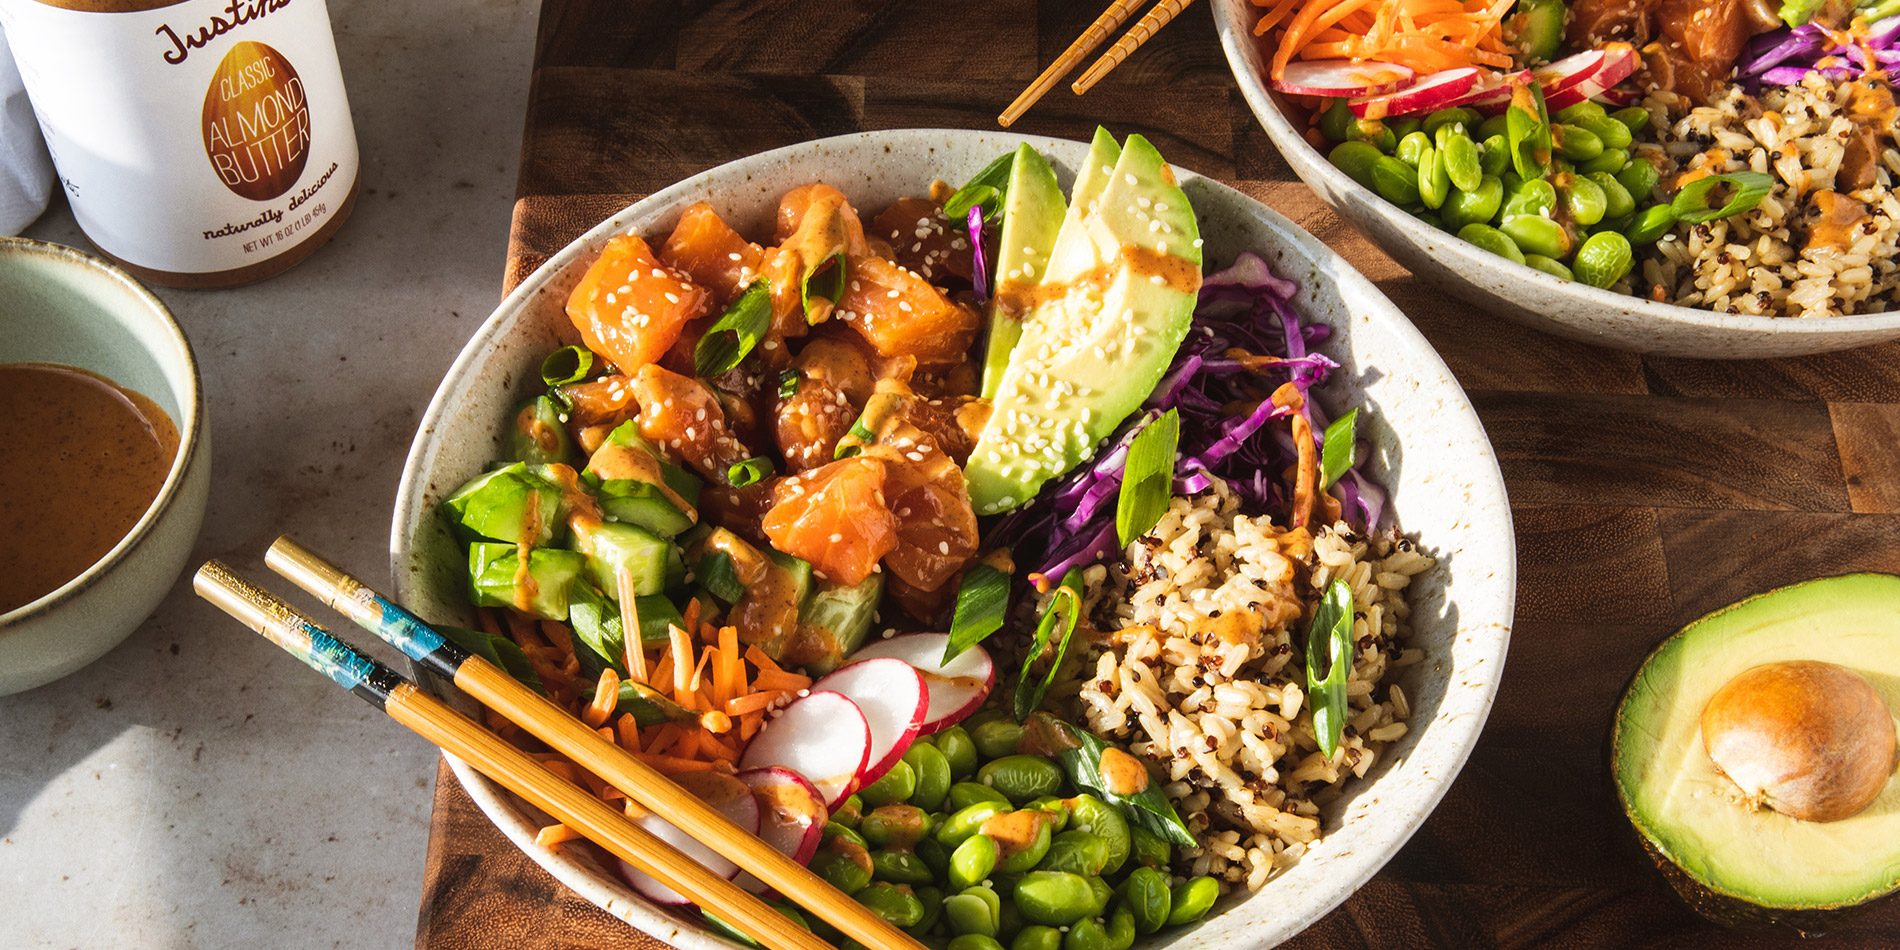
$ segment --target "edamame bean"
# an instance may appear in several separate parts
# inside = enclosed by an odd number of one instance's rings
[[[952,938],[946,946],[946,950],[1004,950],[1003,945],[989,935],[973,934],[963,934]]]
[[[1125,862],[1132,848],[1132,840],[1128,823],[1118,808],[1087,793],[1068,800],[1073,814],[1071,825],[1072,830],[1092,833],[1103,839],[1107,849],[1107,860],[1102,873],[1112,874],[1118,871]]]
[[[1104,914],[1115,895],[1114,889],[1100,876],[1090,876],[1086,878],[1091,889],[1092,897],[1088,916],[1098,917]]]
[[[1414,217],[1432,228],[1442,230],[1444,226],[1442,217],[1434,211],[1420,207],[1404,209]]]
[[[973,775],[980,764],[976,748],[969,735],[961,724],[949,728],[934,736],[934,744],[949,764],[953,783],[964,780]]]
[[[1022,810],[998,815],[983,823],[982,833],[997,840],[999,854],[995,872],[1010,875],[1024,873],[1036,867],[1046,855],[1052,844],[1051,824],[1042,812],[1031,810]]]
[[[1017,754],[996,759],[985,764],[978,772],[977,781],[993,788],[1005,796],[1013,803],[1021,805],[1041,796],[1050,795],[1062,786],[1062,770],[1055,762],[1041,756]]]
[[[885,805],[903,802],[910,798],[916,787],[916,775],[906,762],[899,760],[887,772],[871,785],[857,793],[864,805],[874,809]]]
[[[1125,907],[1118,906],[1107,918],[1107,931],[1109,939],[1109,950],[1129,950],[1136,937],[1132,913]]]
[[[1401,206],[1413,205],[1419,201],[1418,176],[1415,169],[1396,158],[1388,156],[1382,156],[1372,163],[1370,171],[1371,188],[1388,201]]]
[[[853,843],[862,848],[869,848],[869,842],[855,829],[833,821],[827,823],[821,831],[821,842],[828,842],[835,838],[842,838]]]
[[[1652,119],[1648,110],[1638,106],[1630,106],[1608,114],[1624,125],[1633,134],[1643,131]]]
[[[1451,184],[1460,190],[1469,190],[1477,188],[1484,173],[1476,144],[1463,132],[1462,127],[1452,126],[1448,134],[1442,135],[1443,141],[1438,150]]]
[[[1015,906],[1029,922],[1058,927],[1071,925],[1087,915],[1095,900],[1094,892],[1088,880],[1076,874],[1052,871],[1031,871],[1016,883],[1013,896]]]
[[[872,882],[873,865],[869,854],[859,845],[840,839],[835,839],[819,849],[809,866],[813,872],[838,889],[848,894],[854,894]]]
[[[1478,138],[1487,141],[1494,137],[1505,138],[1508,120],[1506,114],[1502,113],[1484,119],[1478,126]]]
[[[1166,839],[1142,826],[1131,824],[1131,856],[1138,866],[1166,869],[1171,861],[1171,846]]]
[[[1427,150],[1432,149],[1431,139],[1426,133],[1420,131],[1412,133],[1399,141],[1394,153],[1395,157],[1414,168],[1419,168],[1421,157]]]
[[[1665,203],[1651,206],[1639,213],[1634,223],[1623,234],[1631,245],[1641,246],[1655,243],[1677,223],[1677,216],[1671,204]]]
[[[1557,154],[1566,159],[1573,161],[1585,161],[1599,156],[1604,149],[1603,140],[1592,132],[1580,126],[1569,124],[1556,124],[1554,128],[1553,146]]]
[[[1495,135],[1488,138],[1483,139],[1480,145],[1480,160],[1483,173],[1489,175],[1500,175],[1509,167],[1510,159],[1507,139],[1502,135]]]
[[[1580,117],[1591,116],[1600,117],[1605,115],[1605,110],[1602,105],[1586,99],[1556,112],[1553,116],[1558,122],[1575,123]]]
[[[909,799],[910,803],[926,811],[934,811],[940,808],[949,788],[953,782],[950,765],[946,757],[933,745],[919,742],[913,744],[903,757],[903,761],[911,766],[916,778],[915,788]]]
[[[1607,198],[1602,188],[1592,179],[1572,175],[1562,190],[1562,194],[1565,211],[1579,225],[1588,226],[1601,220],[1606,213]]]
[[[1004,899],[999,910],[998,940],[1013,940],[1024,928],[1026,922],[1013,899]]]
[[[923,919],[924,907],[909,887],[882,881],[873,883],[852,895],[860,903],[899,929],[913,927]]]
[[[1589,233],[1597,233],[1603,231],[1615,231],[1619,233],[1626,232],[1636,216],[1632,213],[1620,216],[1607,216],[1601,221],[1589,228]]]
[[[1455,191],[1447,200],[1440,213],[1448,230],[1456,231],[1471,223],[1487,223],[1496,217],[1501,207],[1503,188],[1499,178],[1493,175],[1484,175],[1475,189]]]
[[[1551,258],[1538,254],[1525,254],[1525,264],[1539,271],[1567,280],[1573,279],[1571,270],[1562,263]]]
[[[1571,239],[1562,226],[1549,218],[1529,214],[1507,215],[1499,223],[1499,230],[1513,241],[1521,251],[1527,254],[1533,253],[1559,259],[1566,257],[1571,249]]]
[[[938,880],[947,879],[951,850],[933,837],[927,836],[914,843],[913,851],[933,873]]]
[[[1142,934],[1154,933],[1166,924],[1173,903],[1166,875],[1156,868],[1145,866],[1132,871],[1122,886],[1123,906],[1131,910],[1136,928]]]
[[[966,838],[950,854],[947,878],[952,889],[962,890],[974,886],[989,878],[996,866],[999,855],[999,849],[994,839],[979,833]]]
[[[1023,726],[1006,719],[986,722],[972,728],[970,735],[980,755],[986,759],[996,759],[1015,754],[1023,733]],[[1372,156],[1374,162],[1388,158],[1380,154]],[[1334,150],[1336,154],[1353,143],[1346,143]],[[1355,151],[1355,155],[1363,153]]]
[[[1387,128],[1399,139],[1421,128],[1421,120],[1414,116],[1407,116],[1388,118],[1383,121]]]
[[[1555,187],[1546,179],[1530,179],[1519,182],[1515,189],[1505,182],[1501,212],[1506,216],[1517,214],[1546,214],[1555,209],[1558,197]]]
[[[1398,137],[1380,121],[1360,119],[1354,122],[1348,127],[1347,140],[1365,142],[1374,146],[1383,154],[1390,155],[1395,149]]]
[[[1635,201],[1633,197],[1612,174],[1599,171],[1588,174],[1584,177],[1596,184],[1603,192],[1605,197],[1605,207],[1603,218],[1613,218],[1631,215],[1635,209]]]
[[[1179,926],[1196,921],[1207,913],[1219,895],[1218,883],[1211,877],[1202,877],[1183,882],[1171,891],[1171,908],[1168,919],[1168,925]]]
[[[1491,253],[1519,263],[1524,263],[1523,254],[1512,239],[1496,228],[1482,223],[1470,223],[1460,228],[1456,235],[1461,239]]]
[[[1426,117],[1422,126],[1424,130],[1436,136],[1441,128],[1451,125],[1462,124],[1468,129],[1477,127],[1482,117],[1474,110],[1463,107],[1452,107],[1435,111]]]
[[[863,806],[862,801],[856,794],[848,797],[830,817],[830,822],[855,829],[858,825],[862,816]]]
[[[1036,867],[1041,870],[1065,871],[1086,876],[1102,874],[1108,859],[1107,843],[1100,837],[1091,832],[1067,831],[1055,837],[1047,853]]]
[[[1613,232],[1606,232],[1589,236],[1578,249],[1571,266],[1576,280],[1594,287],[1607,288],[1619,281],[1630,269],[1633,257],[1631,243],[1624,235]]]
[[[1581,164],[1577,169],[1584,174],[1594,174],[1600,172],[1614,175],[1628,165],[1629,155],[1627,149],[1618,149],[1607,149],[1596,158]]]
[[[1061,950],[1063,934],[1055,928],[1041,925],[1024,926],[1011,943],[1010,950]]]
[[[946,798],[945,808],[954,813],[978,802],[989,801],[1006,805],[1010,803],[1006,796],[988,785],[973,781],[953,783]]]
[[[999,932],[1001,899],[994,891],[986,887],[977,886],[965,889],[944,899],[943,916],[950,930],[956,934],[977,934],[993,937]]]
[[[1415,181],[1419,199],[1430,209],[1441,208],[1450,189],[1450,182],[1442,154],[1429,144],[1420,154]]]
[[[1052,795],[1046,795],[1033,800],[1026,804],[1025,808],[1040,811],[1050,816],[1052,833],[1062,833],[1067,827],[1071,817],[1069,806],[1065,800]]]
[[[1063,941],[1063,950],[1109,950],[1109,938],[1101,921],[1094,917],[1085,917],[1071,924]]]
[[[864,817],[857,831],[868,846],[880,848],[909,848],[924,836],[929,827],[929,818],[922,809],[910,804],[892,804],[878,807]]]
[[[913,892],[924,910],[923,917],[919,922],[908,929],[912,935],[922,937],[934,929],[942,916],[943,893],[939,888],[929,885],[915,887]]]
[[[1660,173],[1651,162],[1639,155],[1632,158],[1629,164],[1614,175],[1638,203],[1651,200],[1656,187],[1660,182]]]
[[[914,887],[929,884],[936,879],[934,873],[911,851],[879,849],[870,853],[874,880],[910,885]]]
[[[1597,136],[1604,149],[1625,149],[1632,143],[1631,130],[1622,123],[1606,115],[1599,114],[1580,118],[1572,122],[1575,126],[1586,130]]]
[[[1330,106],[1323,111],[1318,124],[1321,132],[1328,140],[1336,143],[1346,141],[1351,125],[1355,120],[1345,99],[1333,99]]]
[[[960,846],[965,840],[978,833],[983,823],[996,815],[1010,811],[1007,802],[979,801],[959,810],[948,817],[936,830],[935,836],[938,841],[953,848]]]

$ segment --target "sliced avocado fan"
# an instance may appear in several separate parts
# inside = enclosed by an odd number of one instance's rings
[[[1026,143],[1019,146],[1013,158],[1012,171],[1006,195],[995,270],[995,292],[991,301],[982,397],[993,398],[1003,376],[1009,356],[1022,333],[1021,314],[1013,304],[1023,292],[1039,283],[1064,220],[1064,199],[1057,178],[1045,159]],[[1107,137],[1098,130],[1098,139]]]
[[[994,515],[1029,501],[1045,483],[1092,457],[1097,447],[1147,398],[1172,361],[1189,328],[1201,281],[1202,256],[1195,214],[1161,155],[1142,136],[1131,135],[1110,165],[1112,140],[1099,130],[1086,167],[1082,170],[1041,280],[1016,298],[1022,309],[1021,333],[993,389],[991,416],[964,471],[975,512]]]

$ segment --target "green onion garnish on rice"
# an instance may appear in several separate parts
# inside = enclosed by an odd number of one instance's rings
[[[1082,610],[1082,573],[1080,568],[1071,568],[1055,591],[1037,627],[1033,641],[1025,654],[1013,699],[1013,711],[1016,721],[1022,722],[1039,707],[1048,690],[1053,684]],[[1039,679],[1032,682],[1031,665],[1043,654],[1054,639],[1054,630],[1059,623],[1063,629],[1046,673]]]
[[[1687,184],[1674,197],[1672,206],[1678,221],[1693,224],[1724,218],[1750,210],[1757,206],[1772,190],[1774,179],[1768,174],[1751,171],[1739,171],[1727,174],[1710,175]],[[1718,207],[1710,207],[1710,198],[1719,185],[1734,189],[1725,204]]]
[[[1321,458],[1322,489],[1329,488],[1352,466],[1355,447],[1356,425],[1359,409],[1355,407],[1328,425],[1323,435]]]
[[[958,590],[953,618],[947,641],[943,663],[947,663],[1000,628],[1004,622],[1009,590],[1008,575],[990,564],[979,563],[965,574]]]
[[[1180,428],[1179,411],[1170,409],[1154,422],[1144,427],[1129,444],[1117,500],[1116,525],[1120,546],[1125,547],[1154,527],[1170,503]]]
[[[1330,760],[1337,753],[1348,711],[1347,688],[1352,666],[1353,645],[1351,639],[1353,620],[1353,601],[1350,586],[1342,580],[1335,579],[1329,586],[1315,614],[1307,635],[1306,652],[1307,689],[1313,708],[1314,731],[1322,754]],[[1321,661],[1322,648],[1329,645],[1330,660]],[[1321,663],[1326,661],[1328,668],[1325,677],[1320,676]]]
[[[582,346],[570,345],[550,353],[542,362],[540,372],[544,383],[551,387],[574,383],[586,379],[592,370],[595,357],[593,353]]]
[[[728,467],[727,476],[729,484],[735,488],[745,488],[757,483],[772,475],[774,470],[771,461],[764,457],[752,457]]]

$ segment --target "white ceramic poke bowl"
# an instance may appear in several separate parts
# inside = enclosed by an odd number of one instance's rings
[[[1505,491],[1492,450],[1470,404],[1442,361],[1392,303],[1334,253],[1282,217],[1230,188],[1180,170],[1183,185],[1198,214],[1209,265],[1225,266],[1242,250],[1260,251],[1278,274],[1300,283],[1297,308],[1335,331],[1322,349],[1342,364],[1321,400],[1364,405],[1373,416],[1374,474],[1390,488],[1401,527],[1439,558],[1439,567],[1414,583],[1413,641],[1427,656],[1398,681],[1414,700],[1413,727],[1362,781],[1324,813],[1325,835],[1294,867],[1256,894],[1231,896],[1198,926],[1150,939],[1150,944],[1187,948],[1269,947],[1333,909],[1377,871],[1417,829],[1454,779],[1479,735],[1502,671],[1515,597],[1514,543]],[[412,445],[395,508],[391,565],[400,599],[428,620],[467,623],[464,560],[434,510],[443,497],[507,452],[502,435],[515,407],[539,382],[538,365],[548,350],[579,341],[562,308],[570,289],[611,235],[628,230],[651,236],[667,232],[687,204],[706,199],[743,234],[767,233],[781,193],[817,179],[839,187],[859,209],[879,209],[897,196],[923,194],[933,178],[961,181],[1025,140],[1052,160],[1066,190],[1085,144],[994,132],[902,129],[824,139],[748,157],[694,176],[621,211],[557,254],[505,299],[464,349],[439,388]],[[533,843],[541,818],[461,762],[453,770],[481,808],[512,841],[570,888],[647,933],[685,950],[732,946],[692,920],[648,904],[582,850],[549,850]]]
[[[1492,254],[1417,219],[1345,175],[1303,137],[1304,123],[1288,120],[1286,100],[1265,85],[1266,59],[1252,30],[1261,10],[1246,0],[1215,0],[1214,15],[1224,51],[1244,98],[1282,157],[1325,203],[1411,272],[1487,311],[1555,335],[1601,346],[1644,353],[1716,359],[1756,359],[1823,353],[1900,339],[1900,312],[1803,319],[1720,314],[1707,310],[1661,303],[1561,279]]]

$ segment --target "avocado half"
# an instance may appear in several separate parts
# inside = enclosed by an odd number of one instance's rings
[[[1738,786],[1715,768],[1702,737],[1701,716],[1711,697],[1739,673],[1766,664],[1792,660],[1822,661],[1848,668],[1872,685],[1891,712],[1900,709],[1900,576],[1864,573],[1808,581],[1760,594],[1705,616],[1669,638],[1645,660],[1617,711],[1612,742],[1613,772],[1619,803],[1672,884],[1697,910],[1722,923],[1773,922],[1808,931],[1828,928],[1843,911],[1900,889],[1900,780],[1891,775],[1873,802],[1857,814],[1833,822],[1804,821],[1746,803]]]

